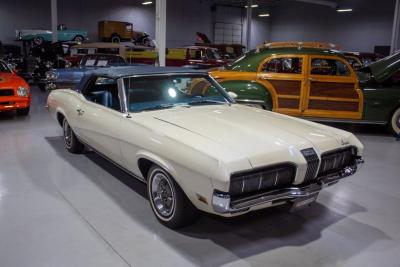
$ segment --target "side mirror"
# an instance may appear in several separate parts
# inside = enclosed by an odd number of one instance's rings
[[[238,96],[236,93],[229,91],[228,94],[232,99],[236,99]]]

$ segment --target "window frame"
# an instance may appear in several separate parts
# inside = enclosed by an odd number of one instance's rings
[[[138,114],[144,112],[142,111],[134,112],[129,110],[128,105],[129,107],[128,100],[129,100],[127,95],[125,86],[124,79],[128,79],[133,78],[133,79],[146,77],[150,77],[169,76],[167,77],[175,76],[196,75],[204,77],[206,79],[208,78],[215,83],[217,87],[221,87],[218,89],[221,89],[221,93],[226,99],[228,104],[236,104],[236,101],[230,97],[227,91],[211,76],[207,74],[197,73],[184,72],[180,73],[170,73],[148,74],[141,74],[124,76],[117,79],[119,94],[122,98],[121,103],[121,109],[123,109],[123,113],[128,114],[133,114],[131,113]]]
[[[271,55],[262,60],[257,69],[257,73],[262,75],[273,76],[284,76],[288,75],[290,77],[297,77],[304,76],[306,73],[306,68],[307,60],[306,55],[302,54],[278,54],[276,55]],[[298,58],[302,60],[302,68],[301,73],[284,73],[270,72],[266,72],[262,71],[265,64],[270,61],[274,59],[279,59],[282,58]]]
[[[87,102],[100,106],[109,110],[110,110],[121,113],[126,113],[124,110],[125,104],[123,104],[123,95],[121,95],[121,91],[120,86],[119,79],[118,79],[104,75],[93,75],[89,78],[88,78],[85,84],[81,90],[80,93],[85,100]],[[92,101],[88,99],[87,95],[85,95],[85,91],[91,86],[95,83],[98,78],[102,78],[111,79],[115,80],[117,85],[118,90],[118,97],[120,104],[120,109],[118,110],[100,104]]]
[[[308,66],[308,74],[310,77],[314,77],[323,78],[323,77],[333,79],[331,78],[342,79],[354,79],[355,75],[356,75],[354,70],[351,66],[347,59],[332,55],[332,56],[331,56],[311,54],[309,55]],[[349,73],[349,75],[329,75],[313,74],[311,73],[312,67],[312,63],[313,59],[319,59],[334,60],[339,61],[345,65],[348,69]]]

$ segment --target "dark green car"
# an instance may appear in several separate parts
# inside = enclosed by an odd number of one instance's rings
[[[221,70],[211,72],[212,76],[218,80],[227,90],[237,95],[236,102],[254,105],[268,110],[318,121],[325,121],[376,124],[387,125],[394,134],[400,135],[400,52],[372,64],[356,73],[351,67],[344,56],[340,52],[324,47],[314,47],[263,47],[249,52],[230,65]]]

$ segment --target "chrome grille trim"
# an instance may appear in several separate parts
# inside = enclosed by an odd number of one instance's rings
[[[304,180],[304,182],[308,182],[316,178],[320,163],[320,160],[317,154],[313,148],[307,148],[309,149],[304,149],[300,151],[307,162],[307,169],[306,174]]]

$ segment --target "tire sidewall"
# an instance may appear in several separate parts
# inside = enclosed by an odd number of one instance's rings
[[[111,42],[114,43],[120,43],[121,42],[121,38],[117,35],[113,35],[111,38]]]
[[[74,137],[71,126],[69,124],[67,120],[65,119],[64,118],[63,125],[63,135],[65,148],[69,151],[73,148],[74,144]],[[66,141],[65,131],[65,127],[68,126],[70,131],[71,131],[71,142],[70,140],[71,144],[69,146]]]
[[[153,212],[159,220],[166,222],[170,222],[174,217],[176,212],[177,206],[177,191],[175,187],[175,183],[171,176],[164,170],[161,168],[157,166],[151,168],[148,175],[147,184],[147,191],[149,199],[150,204],[153,211]],[[158,211],[153,201],[151,186],[152,186],[152,182],[154,178],[157,173],[161,173],[168,179],[169,183],[171,186],[171,190],[173,191],[174,201],[173,211],[170,216],[166,217],[162,216]]]
[[[84,40],[83,36],[79,35],[78,35],[74,37],[74,41],[77,42],[78,42],[82,43]]]
[[[37,46],[43,44],[44,40],[43,37],[37,36],[35,38],[34,36],[33,43]]]
[[[391,118],[390,123],[391,129],[395,135],[400,135],[400,127],[398,124],[397,126],[400,116],[400,107],[396,109]]]

